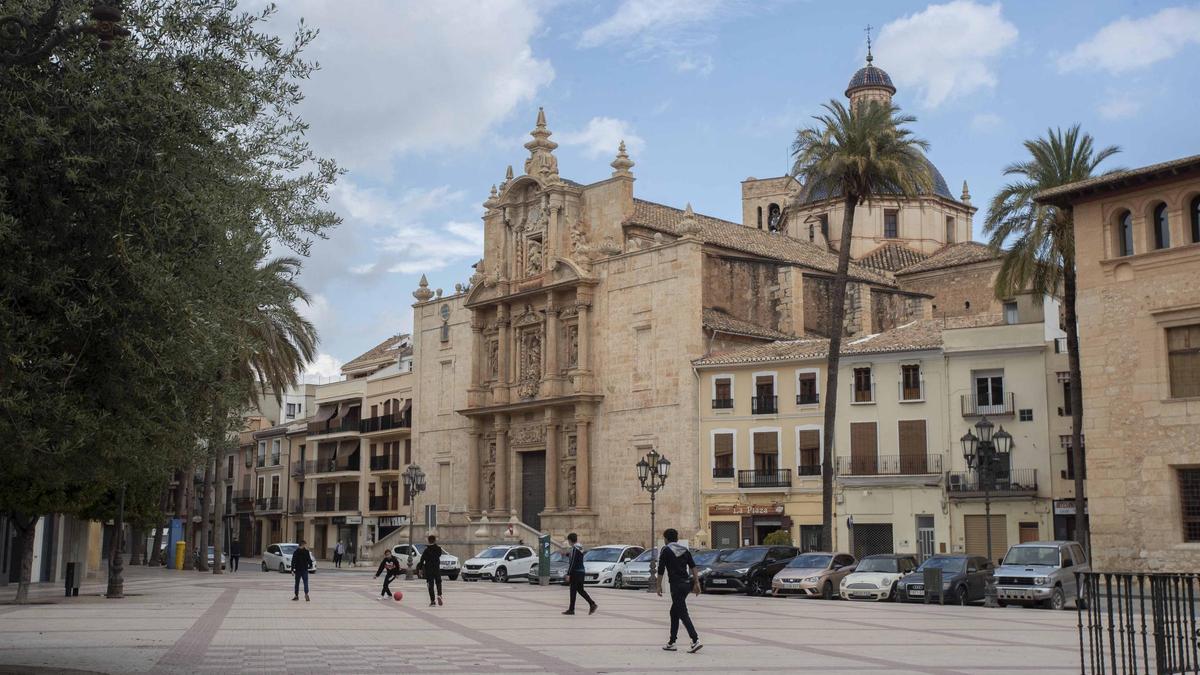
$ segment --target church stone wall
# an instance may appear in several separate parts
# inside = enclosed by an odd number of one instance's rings
[[[929,302],[934,317],[950,317],[984,315],[1001,315],[1003,303],[995,298],[994,283],[1000,262],[994,261],[954,267],[897,277],[898,284],[903,290],[933,296]]]
[[[918,319],[926,318],[929,306],[927,299],[921,296],[890,292],[881,290],[871,290],[872,321],[869,333],[878,333],[897,327]]]
[[[776,306],[775,295],[779,265],[761,261],[705,255],[703,265],[703,292],[704,306],[718,309],[737,318],[765,327],[779,328],[782,317]]]

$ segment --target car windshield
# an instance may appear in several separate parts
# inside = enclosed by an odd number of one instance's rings
[[[822,569],[827,567],[832,559],[832,555],[811,554],[806,554],[795,557],[791,560],[787,566],[791,568],[816,569]]]
[[[550,554],[549,558],[551,563],[564,563],[568,561],[567,555],[559,551],[555,551]]]
[[[1057,547],[1047,546],[1019,546],[1013,548],[1008,552],[1003,561],[1003,565],[1026,565],[1059,566],[1059,553]]]
[[[506,547],[493,547],[483,551],[476,557],[486,559],[502,558],[510,550]]]
[[[596,548],[588,551],[583,558],[585,562],[614,562],[618,560],[622,552],[621,548]]]
[[[294,544],[280,545],[280,552],[284,555],[291,555],[298,549],[298,545]]]
[[[654,549],[648,549],[644,551],[633,560],[636,562],[650,562],[654,555]]]
[[[945,571],[955,573],[963,571],[966,562],[966,558],[954,558],[949,557],[945,558],[929,558],[916,570],[919,572],[928,569],[941,569]]]
[[[737,549],[728,549],[718,557],[718,562],[743,563],[753,563],[758,562],[764,559],[767,550],[763,548],[741,548]]]
[[[711,550],[709,551],[702,551],[693,555],[694,562],[698,565],[711,565],[718,557],[722,551],[720,550]]]
[[[894,558],[867,558],[859,563],[856,569],[857,572],[870,572],[893,573],[898,572],[898,560]]]

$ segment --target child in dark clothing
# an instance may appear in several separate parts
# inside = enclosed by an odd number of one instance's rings
[[[388,549],[375,574],[375,578],[379,578],[380,574],[384,574],[384,580],[381,592],[381,597],[386,597],[391,595],[389,584],[399,574],[400,566],[400,562],[394,555],[392,550]]]

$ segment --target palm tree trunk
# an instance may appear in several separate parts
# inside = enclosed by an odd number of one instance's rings
[[[840,359],[840,347],[844,328],[845,302],[854,214],[858,200],[856,195],[846,196],[837,270],[834,277],[830,297],[829,326],[830,340],[826,366],[827,374],[825,392],[823,435],[822,480],[822,550],[833,551],[832,538],[833,516],[833,472],[834,442],[837,405],[838,374]]]
[[[212,486],[213,470],[213,460],[210,448],[210,456],[206,457],[204,477],[200,499],[200,535],[197,547],[196,570],[201,572],[208,571],[207,560],[207,548],[211,532],[210,508],[211,502],[209,495]]]
[[[131,540],[129,566],[142,565],[142,553],[145,543],[145,529],[139,526],[135,526],[131,528]]]
[[[22,514],[10,513],[9,517],[17,533],[17,546],[21,554],[18,585],[15,600],[15,604],[26,604],[28,600],[28,593],[32,577],[32,568],[36,525],[38,521],[38,516],[26,516]]]
[[[1082,429],[1082,418],[1083,414],[1081,376],[1076,306],[1076,273],[1073,259],[1064,261],[1064,302],[1069,370],[1072,423],[1071,442],[1071,452],[1073,456],[1075,505],[1075,537],[1084,547],[1091,557],[1089,526],[1086,513],[1085,478],[1085,465]]]

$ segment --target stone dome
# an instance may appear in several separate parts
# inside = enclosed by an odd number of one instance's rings
[[[884,88],[894,95],[896,90],[888,74],[880,68],[873,66],[869,55],[867,65],[856,72],[851,79],[845,92],[845,96],[850,97],[854,91],[865,88]]]
[[[940,171],[927,158],[923,158],[929,170],[932,181],[933,193],[938,196],[954,201],[959,201],[951,194],[947,183]],[[807,190],[801,203],[808,204],[832,198],[837,198],[841,196],[841,189],[831,191],[819,190]]]

